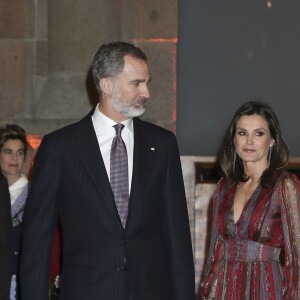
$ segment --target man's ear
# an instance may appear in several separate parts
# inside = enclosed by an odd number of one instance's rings
[[[106,94],[111,95],[113,90],[113,84],[111,80],[107,78],[101,78],[99,82],[100,88],[102,92]]]

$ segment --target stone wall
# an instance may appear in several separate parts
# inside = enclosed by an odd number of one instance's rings
[[[47,133],[77,120],[84,116],[98,101],[98,97],[92,82],[90,67],[91,62],[94,55],[101,44],[119,40],[131,42],[142,48],[149,57],[152,81],[150,87],[151,97],[147,105],[147,111],[143,118],[171,130],[175,129],[176,109],[175,75],[176,67],[177,24],[177,1],[173,0],[160,1],[132,0],[80,0],[76,1],[64,0],[56,1],[38,0],[22,0],[16,1],[2,0],[0,4],[0,62],[1,66],[0,83],[0,126],[9,123],[16,123],[24,127],[29,134],[38,135]]]
[[[198,292],[200,283],[203,273],[208,252],[210,233],[210,228],[212,213],[211,200],[216,187],[216,183],[196,183],[196,172],[195,163],[200,162],[208,163],[215,162],[216,158],[207,156],[181,156],[182,168],[189,216],[194,255],[195,275],[196,292]]]
[[[22,0],[16,1],[2,0],[0,4],[0,63],[1,67],[0,80],[0,126],[9,123],[16,123],[24,127],[28,134],[33,150],[38,147],[42,135],[80,119],[98,102],[98,96],[93,86],[90,68],[91,60],[100,45],[112,41],[122,40],[134,43],[145,51],[149,59],[152,80],[150,86],[151,97],[147,104],[147,110],[143,118],[171,130],[175,130],[176,120],[176,57],[177,35],[177,1],[173,0],[162,1],[158,0],[82,0],[76,1],[64,0],[56,1],[38,0]],[[207,207],[214,186],[195,186],[194,162],[203,159],[199,157],[182,157],[183,167],[195,257],[196,283],[198,287],[203,265],[206,236]],[[25,165],[25,172],[29,172],[35,151],[32,150]]]

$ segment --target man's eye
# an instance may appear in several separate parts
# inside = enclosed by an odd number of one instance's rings
[[[135,86],[139,86],[140,82],[141,81],[132,81],[131,83]]]

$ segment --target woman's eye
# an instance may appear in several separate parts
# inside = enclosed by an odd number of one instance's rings
[[[9,155],[12,153],[12,150],[8,149],[5,149],[3,150],[4,154]]]
[[[25,155],[25,151],[23,149],[18,151],[18,155],[23,156]]]
[[[260,131],[259,131],[255,134],[258,136],[263,136],[264,134],[264,132]]]
[[[244,136],[246,133],[243,131],[238,131],[237,134],[241,136]]]

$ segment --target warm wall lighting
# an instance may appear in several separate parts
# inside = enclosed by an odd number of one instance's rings
[[[40,145],[41,141],[43,136],[41,135],[27,135],[27,140],[30,146],[35,150],[37,150]]]
[[[267,4],[267,8],[271,9],[272,7],[272,2],[271,1],[267,1],[266,6]]]
[[[177,44],[178,40],[177,37],[175,38],[171,38],[167,39],[161,38],[134,38],[131,40],[135,43],[142,42],[159,42],[164,43],[162,42],[166,42],[170,43],[169,42]]]

